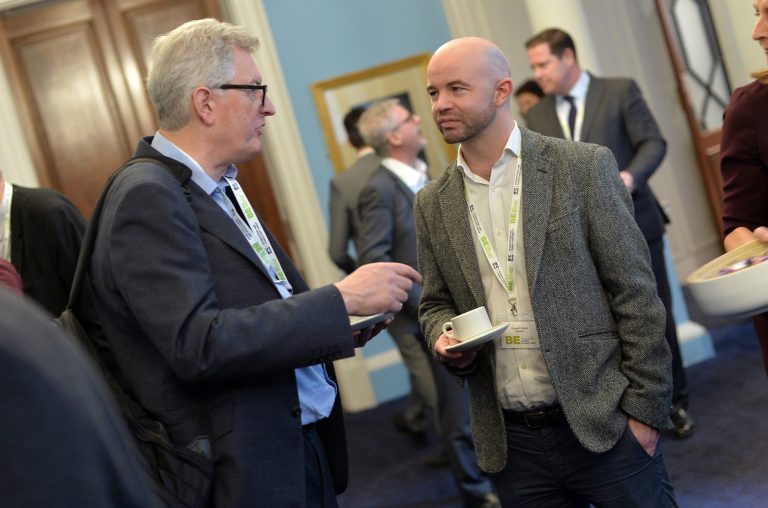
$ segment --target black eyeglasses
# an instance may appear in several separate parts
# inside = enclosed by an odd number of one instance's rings
[[[392,130],[392,132],[396,132],[399,128],[413,120],[414,116],[414,112],[409,112],[408,116],[402,121],[395,126]]]
[[[261,107],[263,108],[265,105],[266,96],[267,92],[267,85],[265,84],[255,85],[257,84],[223,84],[217,88],[224,89],[231,89],[251,91],[262,90],[261,101]]]

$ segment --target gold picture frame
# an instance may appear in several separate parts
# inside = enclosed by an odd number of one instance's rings
[[[421,130],[428,143],[423,154],[428,164],[430,175],[434,177],[440,174],[456,156],[456,147],[445,143],[431,116],[431,103],[426,90],[426,67],[431,55],[425,53],[321,81],[311,84],[311,90],[318,112],[328,150],[328,154],[336,173],[342,172],[356,160],[355,150],[348,142],[346,132],[343,125],[343,117],[353,107],[392,97],[400,99],[403,105],[422,118]]]

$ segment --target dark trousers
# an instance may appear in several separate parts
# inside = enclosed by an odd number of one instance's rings
[[[304,428],[304,442],[306,489],[306,508],[337,508],[337,502],[329,465],[321,439],[313,424]]]
[[[389,331],[400,353],[407,371],[411,388],[408,404],[403,413],[404,422],[412,432],[425,432],[436,415],[437,398],[434,378],[430,368],[431,356],[426,350],[421,332],[413,332],[403,329]]]
[[[672,301],[664,255],[664,243],[663,236],[647,242],[650,253],[651,263],[657,286],[657,292],[665,308],[666,314],[666,321],[665,336],[671,352],[672,360],[673,394],[672,401],[674,406],[686,408],[688,403],[687,381],[676,330],[676,325],[672,311]]]
[[[631,508],[636,507],[661,508],[677,506],[659,445],[653,457],[648,455],[628,428],[613,449],[601,454],[591,453],[580,444],[567,424],[532,429],[523,424],[506,423],[508,453],[507,464],[501,472],[490,474],[503,507],[558,508],[585,508],[591,504],[597,508]]]
[[[437,392],[438,418],[441,436],[446,444],[450,469],[463,502],[467,507],[478,503],[486,495],[494,492],[492,483],[488,476],[479,468],[471,432],[469,417],[469,398],[466,387],[462,387],[446,368],[430,358],[430,362],[434,373]]]

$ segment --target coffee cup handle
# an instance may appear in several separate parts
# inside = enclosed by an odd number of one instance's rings
[[[449,321],[442,324],[442,333],[452,339],[456,339],[452,332],[452,323]]]

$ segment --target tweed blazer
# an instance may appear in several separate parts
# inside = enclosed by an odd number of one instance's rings
[[[559,400],[569,424],[581,444],[594,453],[609,450],[624,432],[628,415],[655,428],[668,427],[671,392],[670,353],[664,337],[665,313],[656,291],[645,240],[632,218],[631,202],[618,174],[614,158],[607,148],[546,137],[522,128],[522,225],[529,290],[543,354]],[[463,173],[454,162],[439,179],[417,194],[415,205],[419,267],[424,279],[419,315],[424,334],[432,348],[441,333],[441,324],[458,314],[486,304],[486,298],[477,260],[463,187]],[[506,439],[502,411],[495,384],[495,348],[491,342],[482,347],[472,368],[459,374],[469,383],[472,431],[481,468],[492,473],[501,470],[506,462]]]
[[[647,182],[661,163],[666,153],[666,142],[636,83],[632,79],[620,78],[600,78],[590,75],[590,81],[585,101],[585,109],[580,141],[602,145],[611,149],[620,170],[625,170],[633,175],[635,188],[632,193],[635,219],[646,240],[650,241],[663,236],[667,219]],[[555,110],[555,97],[547,96],[529,111],[526,120],[527,127],[543,135],[565,138],[562,127]]]

